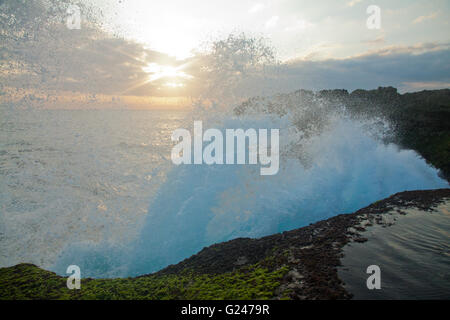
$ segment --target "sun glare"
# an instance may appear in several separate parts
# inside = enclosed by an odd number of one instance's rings
[[[175,82],[168,82],[164,84],[166,85],[165,86],[173,88],[177,88],[185,86],[184,85],[183,83]]]
[[[174,84],[174,83],[179,84],[179,81],[172,81],[174,80],[189,79],[193,77],[181,70],[183,66],[176,67],[164,65],[160,65],[156,63],[152,63],[143,69],[143,70],[149,74],[149,81],[155,81],[160,79],[164,79],[173,80],[167,83]]]

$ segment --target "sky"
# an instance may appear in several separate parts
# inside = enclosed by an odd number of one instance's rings
[[[102,8],[104,19],[109,29],[147,44],[154,49],[175,55],[181,58],[188,56],[190,52],[203,42],[220,35],[240,31],[268,37],[276,48],[281,59],[307,58],[311,59],[346,58],[390,46],[411,46],[420,43],[437,42],[446,44],[449,40],[449,25],[450,1],[422,1],[400,0],[393,1],[337,0],[308,1],[300,0],[278,0],[262,1],[246,0],[232,1],[198,0],[186,1],[182,0],[162,1],[123,0],[119,1],[101,0],[91,0],[94,5]],[[381,11],[381,29],[367,29],[366,22],[369,16],[367,9],[371,5],[377,5]]]
[[[0,4],[0,36],[3,46],[0,50],[0,103],[62,107],[80,107],[129,105],[136,108],[186,106],[194,98],[210,90],[221,81],[235,82],[233,70],[224,68],[230,63],[248,75],[245,82],[239,83],[248,95],[295,91],[299,89],[373,89],[379,86],[395,86],[402,92],[450,87],[450,42],[448,21],[450,16],[450,4],[449,0],[409,1],[324,0],[320,1],[284,0],[257,1],[173,0],[88,0],[80,1],[30,0],[2,0]],[[251,50],[263,56],[258,58],[271,66],[276,65],[276,81],[255,79],[256,66],[247,61]],[[68,29],[66,8],[74,3],[80,8],[81,18],[80,29]],[[379,26],[367,27],[375,11],[369,10],[374,4],[379,10]],[[224,46],[234,54],[233,58],[224,58]],[[205,69],[215,71],[216,78],[212,79]],[[266,58],[268,47],[273,53],[273,59]],[[204,52],[211,53],[211,47],[215,48],[215,59]],[[250,81],[262,86],[249,86]],[[250,51],[242,54],[242,47]],[[219,52],[222,60],[216,60]]]

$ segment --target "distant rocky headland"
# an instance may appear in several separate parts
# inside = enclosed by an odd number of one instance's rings
[[[411,93],[399,94],[396,88],[390,87],[380,87],[375,90],[365,90],[359,89],[350,93],[346,90],[324,90],[316,92],[305,90],[300,90],[290,93],[277,95],[276,99],[264,97],[251,98],[234,109],[237,114],[248,113],[255,111],[283,114],[290,108],[296,109],[300,105],[315,106],[308,110],[325,109],[331,110],[343,105],[353,115],[370,117],[371,116],[386,118],[392,126],[395,134],[390,141],[404,148],[416,150],[426,161],[441,171],[441,175],[448,180],[450,179],[450,89],[432,90],[427,90]],[[305,117],[301,126],[306,127],[316,120],[317,115],[312,112],[309,116]]]

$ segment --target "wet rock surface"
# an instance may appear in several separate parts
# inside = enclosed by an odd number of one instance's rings
[[[450,189],[440,189],[438,190],[414,191],[398,193],[388,198],[374,203],[351,214],[342,214],[323,221],[318,222],[302,228],[257,239],[241,238],[218,244],[205,248],[200,252],[176,265],[172,265],[157,273],[162,274],[167,274],[180,272],[185,269],[191,269],[201,273],[218,273],[231,271],[237,268],[235,262],[245,256],[249,265],[268,258],[269,262],[264,262],[268,267],[273,269],[288,264],[289,270],[282,282],[281,289],[290,290],[289,297],[293,299],[346,299],[351,298],[351,294],[344,289],[342,281],[338,278],[337,267],[341,265],[342,249],[349,242],[364,242],[368,240],[360,234],[366,229],[362,226],[369,226],[376,223],[389,226],[390,221],[383,216],[392,210],[399,210],[409,208],[416,208],[423,211],[432,211],[434,207],[450,196]]]
[[[337,269],[341,264],[344,246],[350,242],[363,243],[368,240],[361,235],[370,225],[379,224],[387,227],[393,222],[387,217],[394,209],[400,214],[406,214],[402,210],[413,207],[425,212],[432,211],[439,204],[450,198],[450,189],[401,192],[350,214],[343,214],[297,229],[257,239],[241,238],[210,246],[176,265],[171,265],[156,273],[128,279],[86,279],[82,281],[89,287],[89,294],[83,297],[83,291],[71,295],[67,293],[64,278],[29,264],[21,264],[13,267],[0,269],[0,298],[5,299],[25,298],[30,299],[53,299],[58,298],[77,299],[81,298],[96,299],[148,299],[173,298],[177,299],[208,298],[228,298],[226,286],[231,282],[239,281],[233,288],[238,293],[230,298],[280,299],[349,299],[353,297],[345,288],[343,282],[339,279]],[[247,295],[246,291],[254,285],[259,287],[258,292]],[[152,294],[151,286],[162,292],[158,295]],[[201,286],[206,280],[209,284],[208,288]],[[217,289],[226,291],[215,296]],[[188,289],[195,282],[195,290]],[[202,290],[210,290],[206,295]],[[34,276],[30,277],[30,271]]]

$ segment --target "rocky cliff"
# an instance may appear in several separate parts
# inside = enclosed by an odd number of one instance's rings
[[[283,114],[302,105],[313,106],[309,110],[333,109],[344,105],[351,115],[369,117],[373,116],[386,118],[392,126],[394,135],[386,142],[393,142],[404,148],[415,150],[429,163],[440,170],[443,177],[450,180],[450,89],[434,90],[427,90],[419,92],[400,94],[392,87],[380,87],[375,90],[356,90],[350,93],[346,90],[324,90],[316,92],[300,90],[287,94],[281,94],[274,97],[257,97],[249,99],[235,109],[236,114],[248,113],[255,111]],[[301,127],[304,128],[313,121],[314,113],[309,117],[304,118],[307,123],[300,123]]]

